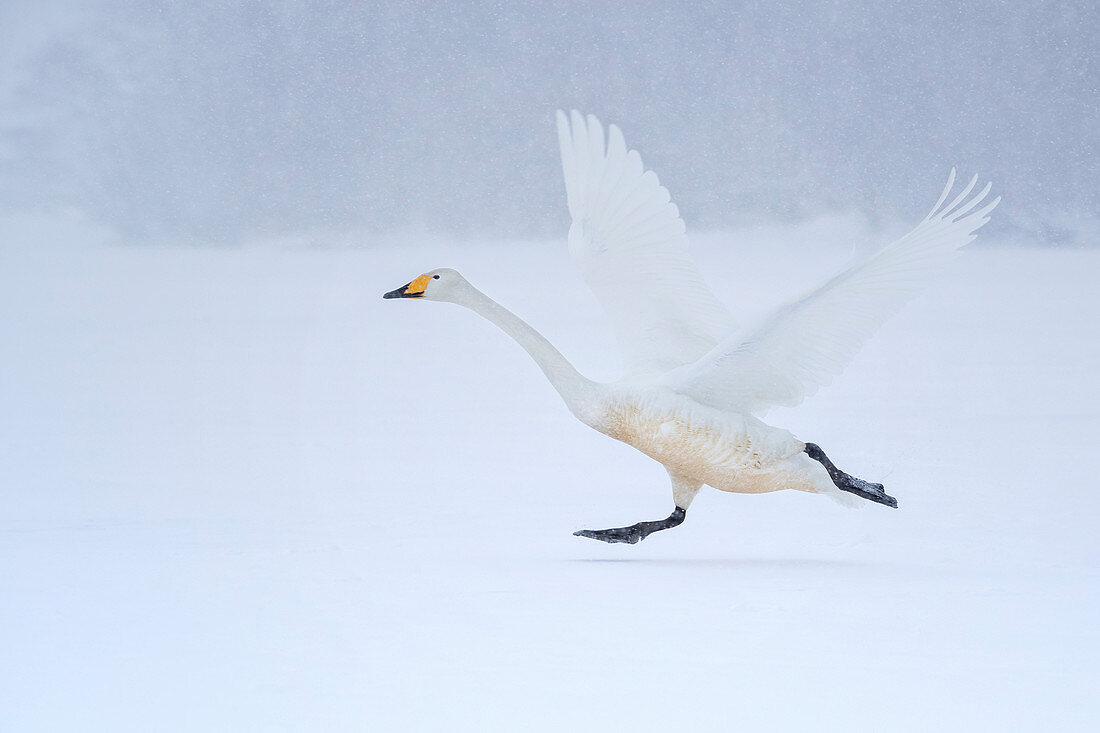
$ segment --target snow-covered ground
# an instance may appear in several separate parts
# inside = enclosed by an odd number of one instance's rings
[[[0,725],[4,731],[289,730],[1096,730],[1100,609],[1098,450],[1100,443],[1100,251],[1045,251],[993,241],[971,249],[937,285],[888,324],[839,380],[801,407],[767,417],[818,444],[847,472],[884,483],[901,505],[849,511],[823,498],[791,492],[754,496],[701,492],[684,525],[628,547],[572,537],[577,528],[613,526],[666,516],[672,503],[662,467],[575,422],[525,354],[492,326],[455,306],[380,298],[427,268],[451,266],[542,331],[591,377],[613,379],[617,360],[597,303],[572,270],[562,243],[451,243],[416,239],[323,247],[288,241],[227,250],[107,246],[72,230],[9,222],[0,239]],[[857,221],[839,218],[796,227],[696,237],[694,250],[711,285],[738,312],[756,312],[830,273],[846,261],[849,243],[881,241]]]

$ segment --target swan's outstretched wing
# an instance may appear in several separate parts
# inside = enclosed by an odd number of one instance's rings
[[[731,335],[697,362],[667,375],[664,381],[675,390],[709,406],[728,411],[760,414],[774,406],[794,406],[839,374],[871,334],[923,288],[933,275],[975,236],[974,232],[985,224],[999,197],[978,210],[973,211],[989,192],[991,184],[967,201],[977,177],[947,206],[943,206],[956,178],[953,168],[945,190],[931,212],[913,231],[804,296],[772,313],[761,324],[741,334]]]
[[[602,124],[593,116],[584,117],[574,110],[569,118],[561,111],[557,112],[557,125],[571,221],[568,247],[576,265],[606,311],[622,352],[626,376],[655,376],[698,360],[733,330],[732,316],[708,289],[686,250],[685,226],[669,194],[652,171],[645,171],[639,153],[627,149],[620,129],[611,124],[606,141]]]

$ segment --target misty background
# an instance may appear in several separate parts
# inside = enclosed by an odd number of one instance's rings
[[[563,236],[567,225],[552,111],[574,107],[617,124],[671,191],[692,229],[771,221],[800,221],[828,211],[856,211],[873,220],[920,217],[935,199],[951,165],[991,180],[1005,200],[989,229],[1052,245],[1095,241],[1098,202],[1097,149],[1100,12],[1088,2],[977,2],[961,4],[695,2],[570,3],[436,2],[131,3],[7,1],[0,12],[0,213],[36,212],[94,223],[129,241],[223,242],[320,231],[428,232],[474,238]]]
[[[0,731],[723,730],[1100,731],[1100,500],[1093,457],[1100,442],[1100,230],[1097,152],[1100,15],[1092,3],[666,2],[65,2],[2,0],[0,21]],[[571,532],[668,516],[668,473],[656,462],[578,425],[523,349],[463,308],[379,297],[429,268],[450,264],[538,330],[584,374],[604,382],[621,374],[609,323],[564,250],[568,219],[554,121],[556,108],[576,108],[619,126],[681,206],[701,273],[744,325],[925,216],[954,164],[1004,198],[978,239],[924,294],[895,316],[826,390],[767,421],[820,444],[843,469],[886,486],[902,508],[853,511],[799,491],[745,497],[703,490],[683,526],[634,546],[594,543]]]

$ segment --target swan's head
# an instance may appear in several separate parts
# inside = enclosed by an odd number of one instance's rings
[[[421,275],[405,285],[392,291],[387,292],[382,296],[386,299],[397,298],[420,298],[431,300],[449,301],[454,299],[455,294],[466,284],[465,280],[457,271],[447,268],[440,268]]]

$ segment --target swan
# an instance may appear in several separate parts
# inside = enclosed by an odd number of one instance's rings
[[[551,343],[528,324],[470,284],[457,271],[444,268],[425,273],[383,297],[449,302],[468,308],[496,325],[528,352],[575,417],[595,430],[628,444],[665,466],[670,478],[674,508],[668,518],[609,529],[576,531],[575,535],[611,543],[637,543],[654,532],[681,525],[696,493],[705,485],[727,492],[756,494],[787,489],[826,495],[850,506],[866,500],[895,508],[898,502],[879,485],[839,470],[816,443],[801,441],[785,429],[764,423],[760,417],[775,406],[796,406],[840,373],[871,334],[924,286],[986,222],[999,197],[978,208],[990,192],[991,183],[972,196],[977,176],[949,203],[944,205],[955,183],[955,169],[931,212],[909,233],[754,324],[741,327],[708,288],[687,252],[684,224],[668,192],[612,124],[606,132],[595,116],[557,111],[557,129],[571,223],[568,235],[569,253],[609,318],[624,361],[624,376],[615,383],[598,383],[580,374]]]

